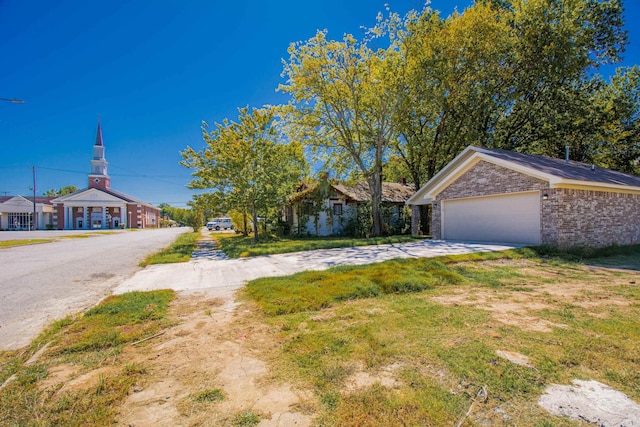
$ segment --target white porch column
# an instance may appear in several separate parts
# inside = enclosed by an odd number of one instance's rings
[[[103,205],[102,208],[102,227],[100,228],[107,228],[107,222],[106,211],[106,206]]]
[[[88,208],[85,204],[85,206],[83,206],[83,218],[84,218],[83,223],[83,227],[84,229],[88,229],[90,228],[90,224],[91,216]]]

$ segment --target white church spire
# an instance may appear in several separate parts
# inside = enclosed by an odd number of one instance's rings
[[[91,172],[88,177],[88,183],[90,188],[108,189],[110,186],[110,178],[107,172],[107,167],[108,163],[105,157],[105,150],[100,121],[98,121],[96,140],[93,149],[94,154],[91,163]]]

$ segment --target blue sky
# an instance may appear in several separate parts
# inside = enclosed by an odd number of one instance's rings
[[[360,26],[373,24],[377,13],[386,3],[399,12],[422,7],[423,2],[416,0],[327,0],[318,2],[238,0],[227,2],[212,0],[120,1],[52,0],[0,0],[0,98],[22,98],[24,105],[0,101],[0,195],[31,195],[32,165],[37,167],[37,194],[67,185],[86,187],[98,117],[101,121],[112,185],[114,189],[155,204],[163,202],[184,208],[193,192],[185,188],[191,171],[179,166],[180,152],[188,145],[198,149],[203,147],[200,125],[203,120],[212,123],[237,118],[237,108],[286,102],[286,97],[274,91],[281,82],[282,59],[290,42],[309,39],[319,29],[327,29],[331,38],[341,38],[343,33],[361,34]],[[623,65],[640,64],[640,29],[628,25],[630,40]],[[461,11],[470,4],[470,0],[432,0],[431,7],[447,15],[456,7]],[[625,0],[627,22],[640,15],[640,7],[635,0]]]

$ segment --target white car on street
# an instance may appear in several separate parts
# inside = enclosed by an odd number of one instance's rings
[[[232,223],[231,218],[216,218],[207,222],[206,226],[209,231],[216,230],[216,231],[223,230],[228,230],[226,229],[233,230],[234,227]]]

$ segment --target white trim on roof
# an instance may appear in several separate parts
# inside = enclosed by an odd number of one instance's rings
[[[111,203],[116,202],[118,203],[127,202],[127,200],[110,194],[95,188],[91,188],[76,192],[60,197],[54,200],[58,203],[64,203],[68,206],[78,203]]]
[[[559,182],[550,184],[550,188],[559,188],[580,189],[596,191],[608,191],[635,194],[640,194],[640,187],[616,184],[588,181],[563,179]]]

